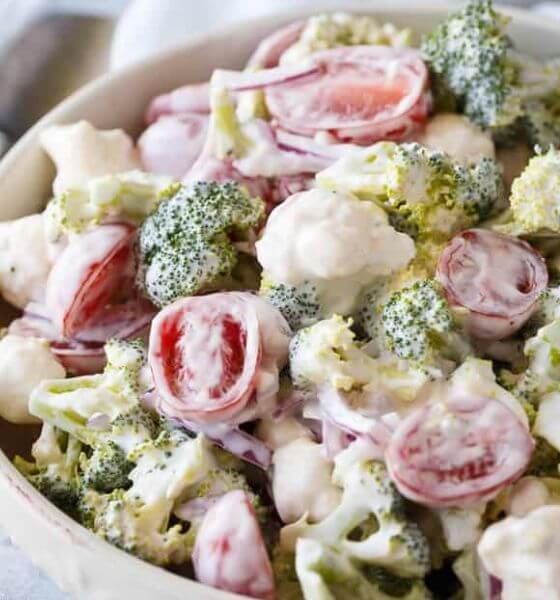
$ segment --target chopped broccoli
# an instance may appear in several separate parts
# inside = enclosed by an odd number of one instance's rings
[[[109,493],[118,488],[126,489],[130,485],[129,475],[135,465],[128,460],[122,449],[113,442],[109,441],[101,445],[95,447],[89,457],[82,455],[81,461],[82,479],[82,484],[86,487],[102,493]]]
[[[28,480],[35,487],[57,507],[71,516],[75,516],[79,497],[80,484],[79,479],[79,462],[81,450],[81,443],[73,437],[62,434],[49,425],[45,424],[42,429],[41,435],[33,447],[32,452],[35,462],[29,462],[18,456],[14,460],[15,466]]]
[[[157,420],[149,413],[139,406],[139,382],[140,372],[145,359],[145,353],[141,343],[111,340],[106,344],[107,366],[102,374],[57,380],[44,380],[33,391],[30,401],[30,411],[44,421],[72,435],[85,444],[93,447],[110,441],[114,443],[127,454],[135,446],[151,438],[159,426]]]
[[[80,506],[82,520],[98,535],[120,548],[154,564],[163,565],[184,563],[189,557],[195,537],[190,529],[184,532],[181,524],[169,527],[172,512],[176,502],[190,487],[199,483],[214,466],[214,460],[209,448],[203,437],[193,439],[176,432],[161,432],[159,437],[136,448],[131,457],[136,465],[129,475],[132,485],[128,490],[118,489],[109,494],[100,494],[90,489],[83,495]]]
[[[416,281],[412,286],[394,292],[383,307],[381,314],[381,322],[387,349],[400,358],[428,364],[439,354],[450,354],[457,353],[461,355],[466,354],[466,345],[454,330],[453,318],[447,302],[443,296],[437,283],[433,280]]]
[[[335,315],[329,319],[323,320],[309,327],[300,330],[292,339],[290,345],[290,368],[291,376],[295,386],[303,388],[328,383],[336,388],[348,391],[354,387],[366,384],[370,379],[374,361],[359,348],[355,340],[355,335],[350,329],[351,321]]]
[[[443,153],[430,150],[416,143],[396,144],[389,142],[380,142],[366,149],[341,158],[333,165],[316,175],[318,184],[331,189],[340,189],[354,193],[362,199],[378,202],[388,210],[391,224],[398,230],[420,239],[435,236],[446,238],[459,230],[473,225],[490,216],[503,203],[504,191],[500,168],[494,160],[486,157],[471,165],[465,165]]]
[[[513,221],[500,227],[503,231],[516,235],[528,235],[549,232],[560,234],[560,153],[553,146],[545,153],[533,157],[521,175],[513,181],[511,192],[510,202]]]
[[[297,287],[284,284],[276,284],[268,279],[267,277],[263,277],[261,284],[260,294],[279,310],[287,321],[293,331],[306,327],[314,323],[320,319],[322,315],[321,306],[316,285],[310,282],[306,282]]]
[[[160,307],[170,303],[178,298],[221,287],[226,283],[237,263],[238,253],[232,241],[231,235],[245,234],[258,226],[264,215],[264,203],[258,198],[250,198],[246,191],[236,183],[199,182],[190,187],[180,187],[172,197],[161,203],[153,214],[145,220],[140,230],[139,241],[141,267],[140,271],[141,285],[151,300]]]
[[[526,118],[533,109],[530,101],[546,97],[557,88],[560,71],[555,61],[542,64],[515,52],[511,40],[505,32],[509,19],[500,15],[493,9],[491,0],[471,0],[465,7],[453,13],[430,34],[423,38],[422,51],[431,71],[436,92],[441,89],[450,91],[455,97],[459,109],[471,119],[483,127],[493,129],[499,138],[506,139],[509,131],[519,132]]]
[[[560,146],[560,99],[557,94],[543,99],[531,100],[525,104],[526,113],[522,122],[523,133],[532,146],[537,146],[542,149],[546,150],[552,146],[556,147]]]
[[[165,194],[161,194],[173,182],[169,177],[136,171],[95,178],[89,181],[86,186],[73,188],[64,192],[49,202],[46,209],[47,221],[47,233],[51,239],[57,239],[60,234],[81,232],[88,227],[96,225],[108,217],[125,217],[139,223],[151,213]]]
[[[342,46],[365,45],[386,45],[399,48],[414,45],[414,36],[411,28],[399,29],[390,23],[380,24],[374,17],[367,15],[354,15],[341,12],[316,15],[308,19],[298,41],[288,48],[282,55],[280,61],[282,65],[300,62],[312,53]]]
[[[560,463],[560,453],[555,447],[542,437],[536,435],[535,440],[535,448],[525,474],[526,476],[545,477],[560,477],[560,473],[559,469]]]
[[[512,92],[517,82],[517,70],[508,53],[512,44],[505,31],[508,20],[494,11],[490,0],[473,0],[460,10],[452,14],[431,33],[423,38],[422,51],[436,79],[442,79],[461,103],[464,113],[475,122],[485,127],[509,125],[517,119],[521,110],[519,102],[512,98]]]
[[[374,600],[393,600],[397,598],[404,600],[430,600],[431,595],[420,578],[409,580],[381,575],[377,569],[369,571],[360,569],[346,554],[316,540],[303,538],[298,540],[296,550],[296,569],[306,600]]]
[[[406,517],[404,500],[397,491],[382,462],[358,462],[345,469],[338,477],[344,490],[340,505],[320,523],[308,524],[305,518],[284,528],[281,534],[281,542],[284,548],[294,547],[294,539],[303,538],[316,540],[343,554],[354,562],[381,567],[400,577],[423,577],[430,568],[430,558],[429,543],[416,524]]]

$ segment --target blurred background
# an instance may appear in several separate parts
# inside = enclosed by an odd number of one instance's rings
[[[324,9],[344,6],[344,0],[69,0],[0,0],[0,156],[39,118],[81,85],[108,70],[117,70],[146,56],[177,44],[190,35],[233,22],[303,6],[307,2]],[[0,600],[72,600],[59,591],[14,548],[0,530]],[[550,17],[560,19],[560,2],[533,2],[529,0],[509,0],[505,3],[527,8]],[[395,5],[395,0],[363,0],[364,6]],[[416,0],[400,0],[409,7]]]

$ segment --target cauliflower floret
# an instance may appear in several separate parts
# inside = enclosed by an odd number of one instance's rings
[[[555,319],[550,324],[546,325],[538,330],[536,335],[528,340],[525,345],[524,351],[529,360],[529,371],[538,385],[538,390],[542,393],[556,389],[560,381],[560,319]]]
[[[560,451],[560,392],[556,391],[547,394],[542,397],[539,402],[537,415],[533,427],[533,433],[547,441],[556,451]],[[560,457],[557,453],[553,453],[551,457],[553,469],[558,473],[559,469]]]
[[[89,180],[98,177],[125,172],[141,168],[140,162],[132,140],[123,130],[98,130],[85,120],[69,125],[60,125],[52,126],[42,132],[40,140],[43,148],[54,162],[57,169],[57,174],[53,186],[54,195],[58,195],[73,188],[81,188],[87,184]]]
[[[325,188],[350,192],[365,200],[373,201],[386,207],[389,212],[390,221],[398,230],[423,239],[431,235],[448,237],[457,231],[477,223],[491,215],[495,209],[501,205],[504,194],[500,168],[493,159],[484,156],[476,163],[466,165],[440,152],[433,152],[418,144],[407,143],[399,145],[389,142],[380,142],[368,148],[360,150],[343,157],[316,176],[317,184]]]
[[[67,190],[49,202],[45,213],[48,238],[55,241],[62,233],[79,233],[88,227],[99,224],[103,219],[120,217],[139,222],[149,215],[155,208],[162,197],[160,193],[171,185],[172,179],[168,177],[149,174],[141,171],[132,171],[123,173],[93,178],[81,187],[74,187]]]
[[[0,340],[0,416],[10,422],[21,424],[38,422],[37,418],[30,414],[28,407],[30,395],[34,388],[44,379],[61,379],[65,377],[65,369],[56,359],[45,340],[8,334]]]
[[[538,155],[531,159],[522,174],[513,181],[510,200],[513,222],[501,227],[508,232],[517,235],[525,235],[543,232],[552,232],[560,235],[560,153],[552,146],[546,153]]]
[[[273,475],[272,484],[274,503],[281,518],[284,523],[292,523],[306,515],[310,522],[320,521],[328,516],[339,504],[342,492],[331,480],[332,470],[332,463],[324,456],[322,446],[306,437],[301,437],[277,449],[273,456]]]
[[[458,114],[447,113],[437,115],[429,120],[422,134],[417,141],[428,149],[445,153],[455,160],[466,163],[478,162],[481,158],[486,157],[491,159],[495,158],[494,144],[489,133],[484,131],[466,117]]]
[[[294,548],[297,538],[315,539],[345,554],[355,562],[382,567],[402,577],[421,577],[430,569],[429,544],[417,525],[405,517],[403,501],[390,479],[383,464],[378,462],[357,462],[348,468],[342,477],[343,494],[339,506],[323,520],[315,524],[308,524],[305,518],[281,529],[281,545],[285,548]]]
[[[521,479],[514,483],[508,495],[507,506],[507,514],[516,517],[524,517],[534,510],[542,506],[553,503],[554,499],[545,482],[536,477],[529,476]]]
[[[256,245],[258,259],[272,281],[283,284],[297,286],[307,282],[320,285],[322,289],[321,299],[326,312],[348,314],[351,310],[361,289],[378,276],[389,274],[406,265],[414,257],[414,243],[407,235],[396,232],[389,224],[385,212],[374,204],[361,202],[351,194],[312,189],[292,196],[272,212],[262,237]]]
[[[36,214],[11,221],[0,223],[0,290],[4,298],[9,302],[19,308],[24,308],[30,301],[43,302],[47,280],[52,264],[51,255],[45,233],[44,214]]]
[[[471,508],[448,508],[440,509],[436,511],[442,526],[444,536],[447,548],[454,552],[463,550],[471,546],[478,541],[482,532],[482,520],[485,507],[484,503],[479,506]]]
[[[280,59],[281,65],[298,63],[314,52],[343,46],[362,45],[386,45],[399,48],[413,45],[414,37],[411,28],[399,29],[389,23],[380,25],[377,20],[370,16],[353,15],[341,12],[336,13],[316,15],[308,19],[298,41],[288,48],[282,55]]]
[[[307,428],[298,420],[292,417],[286,417],[282,419],[263,419],[259,421],[256,432],[257,437],[264,442],[267,447],[274,451],[293,442],[302,438],[313,439],[311,431]]]
[[[558,526],[560,519],[560,506],[545,506],[531,512],[523,518],[509,517],[487,528],[478,545],[478,552],[487,571],[502,581],[503,585],[502,596],[503,600],[526,600],[530,598],[540,598],[550,600],[556,600],[560,598],[558,583],[560,579],[560,530]]]

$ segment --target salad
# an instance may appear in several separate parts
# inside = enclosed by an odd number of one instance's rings
[[[0,338],[0,417],[18,424],[42,425],[29,457],[15,457],[16,468],[52,503],[101,538],[134,556],[216,588],[264,600],[426,600],[560,599],[560,60],[537,60],[518,51],[508,34],[508,19],[496,12],[488,0],[473,0],[423,37],[363,15],[322,14],[285,26],[262,41],[242,71],[215,70],[209,82],[185,86],[153,99],[146,111],[146,128],[137,141],[121,130],[101,131],[86,121],[47,128],[40,142],[56,168],[52,197],[43,213],[0,224],[0,287],[4,298],[22,311]]]

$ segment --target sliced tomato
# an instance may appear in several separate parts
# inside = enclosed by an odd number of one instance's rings
[[[476,501],[490,498],[506,485],[521,476],[530,459],[534,444],[528,429],[506,405],[497,400],[489,398],[459,398],[445,403],[433,403],[416,410],[403,420],[394,433],[386,451],[385,458],[391,476],[399,491],[406,497],[421,504],[432,507],[464,506]]]
[[[123,288],[130,289],[130,281],[134,265],[133,243],[136,229],[126,224],[116,223],[103,225],[73,238],[58,258],[48,278],[46,294],[46,304],[53,321],[65,338],[71,338],[89,325],[115,295],[123,292]]]
[[[140,296],[123,303],[105,306],[97,315],[95,319],[88,327],[81,330],[75,336],[76,341],[86,344],[103,344],[108,340],[113,338],[120,339],[129,339],[141,336],[148,329],[158,310],[150,302]]]
[[[206,137],[209,120],[208,115],[192,114],[175,115],[163,116],[145,130],[138,141],[141,162],[145,170],[153,173],[167,175],[180,179],[188,172],[202,151]]]
[[[367,144],[382,139],[403,139],[409,136],[425,122],[430,108],[429,94],[427,90],[428,75],[426,67],[417,51],[408,49],[398,49],[382,46],[356,46],[339,48],[315,53],[311,58],[312,63],[320,67],[320,74],[286,83],[270,86],[266,91],[266,99],[269,110],[283,128],[306,135],[313,135],[319,131],[328,131],[340,140]]]
[[[283,53],[291,46],[297,42],[305,25],[305,21],[297,21],[286,26],[274,32],[262,40],[251,56],[246,67],[268,69],[277,66]]]
[[[242,294],[230,293],[220,293],[204,296],[181,299],[162,310],[153,321],[149,347],[149,361],[160,402],[160,410],[169,417],[181,420],[207,423],[228,421],[244,409],[255,393],[257,371],[261,360],[261,344],[259,324],[255,307]]]
[[[151,102],[146,113],[146,122],[149,124],[153,123],[164,115],[178,115],[194,113],[203,114],[210,114],[210,86],[209,82],[202,83],[185,85],[170,92],[156,97]]]
[[[537,307],[539,297],[548,284],[548,273],[544,258],[528,243],[520,239],[486,230],[475,229],[461,232],[451,240],[440,256],[436,275],[443,287],[450,305],[469,309],[464,323],[467,330],[474,338],[497,340],[511,335],[525,323]]]
[[[198,581],[215,588],[264,600],[272,600],[275,595],[273,572],[259,525],[249,498],[246,493],[240,490],[235,490],[224,495],[207,511],[198,531],[192,557],[195,574]]]

